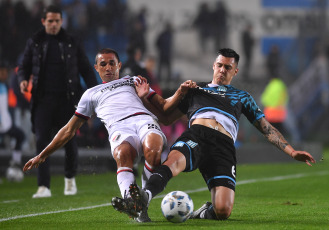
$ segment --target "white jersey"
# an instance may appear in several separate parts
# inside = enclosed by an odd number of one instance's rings
[[[166,138],[157,122],[157,117],[145,108],[142,102],[135,91],[134,82],[134,78],[126,75],[126,77],[113,81],[96,86],[85,91],[78,104],[75,114],[77,116],[88,120],[92,115],[96,114],[99,119],[100,117],[108,132],[112,155],[114,152],[115,148],[119,146],[123,141],[127,141],[136,149],[138,156],[135,160],[136,163],[143,154],[142,144],[149,133],[156,133],[162,137],[164,145],[166,145]]]
[[[120,79],[105,83],[86,90],[82,96],[78,104],[75,114],[80,117],[87,119],[95,114],[100,119],[108,130],[113,123],[126,118],[132,115],[137,114],[147,114],[151,116],[157,120],[157,117],[155,115],[145,108],[141,100],[138,96],[135,90],[134,84],[134,80],[131,76],[127,76]]]

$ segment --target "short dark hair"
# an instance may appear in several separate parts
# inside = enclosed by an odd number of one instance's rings
[[[229,48],[225,48],[218,50],[217,54],[217,58],[220,54],[221,55],[225,57],[234,58],[236,64],[238,65],[239,59],[240,58],[239,54],[238,54],[233,50]]]
[[[43,12],[42,17],[44,19],[46,19],[47,15],[47,13],[59,13],[62,19],[62,12],[61,8],[55,5],[50,5],[46,7]]]
[[[118,61],[119,64],[120,60],[118,53],[114,50],[110,48],[102,48],[101,51],[100,49],[96,55],[95,60],[95,64],[97,64],[98,59],[98,55],[100,54],[104,54],[113,53],[116,57]]]

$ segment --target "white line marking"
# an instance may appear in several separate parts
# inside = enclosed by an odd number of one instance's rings
[[[6,201],[1,202],[3,203],[10,203],[19,202],[19,200],[8,200]]]
[[[67,212],[83,210],[91,209],[96,208],[107,206],[108,206],[112,205],[110,203],[106,203],[104,204],[96,205],[92,206],[76,208],[69,209],[67,210],[63,210],[53,211],[41,213],[30,214],[18,216],[11,217],[0,219],[0,222],[11,220],[23,218],[30,217],[40,216],[42,215],[53,214]]]
[[[253,183],[261,182],[278,181],[292,179],[300,178],[304,177],[313,176],[319,176],[328,175],[329,173],[329,171],[318,171],[320,172],[305,174],[307,173],[296,174],[283,176],[279,176],[267,178],[263,178],[246,180],[237,182],[236,185],[250,184]],[[209,189],[206,187],[203,188],[201,188],[193,190],[187,190],[186,193],[192,193],[196,192],[205,191]],[[165,195],[161,196],[164,197]]]
[[[311,176],[321,176],[328,175],[329,171],[321,171],[319,172],[307,174],[306,173],[296,174],[290,175],[265,178],[254,179],[237,182],[237,185],[249,184],[254,183],[260,182],[277,181],[292,179],[301,178]],[[43,215],[52,214],[75,211],[91,209],[102,207],[111,206],[111,203],[107,203],[103,204],[85,207],[75,208],[64,210],[53,211],[40,213],[30,214],[5,218],[0,219],[0,222],[30,217],[40,216]],[[202,188],[192,190],[188,190],[185,192],[189,193],[192,193],[209,190],[206,186]],[[161,196],[156,196],[154,199],[162,198],[166,195],[159,195]]]

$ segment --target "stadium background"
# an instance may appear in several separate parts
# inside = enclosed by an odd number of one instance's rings
[[[214,40],[207,41],[207,50],[202,50],[199,44],[197,27],[192,26],[202,2],[208,3],[211,9],[215,9],[219,1],[223,3],[227,11],[227,32],[222,34],[226,38],[225,46],[231,47],[241,54],[240,72],[233,84],[237,87],[249,91],[260,105],[260,95],[269,79],[265,63],[270,47],[274,44],[278,45],[281,51],[282,65],[280,69],[280,76],[289,86],[291,115],[296,124],[295,129],[302,135],[296,139],[293,135],[288,135],[288,139],[298,146],[311,152],[317,159],[321,158],[322,146],[328,142],[329,136],[328,106],[329,102],[329,79],[327,67],[329,53],[328,30],[328,0],[279,0],[275,1],[265,0],[229,0],[225,1],[209,0],[129,0],[96,0],[99,8],[108,13],[108,18],[90,27],[85,26],[83,32],[78,21],[74,20],[83,14],[90,1],[61,0],[56,2],[62,4],[64,11],[64,27],[70,27],[69,31],[76,33],[84,38],[86,50],[92,64],[97,47],[110,47],[118,50],[123,62],[127,59],[125,49],[129,41],[129,32],[134,21],[143,9],[147,9],[145,16],[146,24],[145,37],[147,54],[158,55],[155,42],[157,36],[162,30],[164,25],[168,20],[172,24],[174,40],[173,47],[174,52],[172,62],[173,68],[172,81],[160,83],[164,96],[170,96],[182,80],[189,79],[197,81],[208,81],[212,75],[212,65],[216,51],[213,47]],[[272,146],[266,143],[264,139],[242,116],[240,126],[238,146],[238,159],[240,163],[290,161],[289,157],[283,155]],[[0,34],[1,40],[0,54],[1,60],[9,70],[12,77],[27,38],[34,32],[24,19],[19,17],[23,15],[17,13],[17,17],[5,18],[6,14],[1,13],[1,29],[11,27],[14,31],[9,32],[2,30]],[[92,131],[97,133],[97,140],[83,139],[83,135],[92,136],[91,131],[86,128],[85,133],[81,130],[80,171],[85,172],[105,171],[115,167],[111,159],[106,134],[97,120],[92,123]],[[242,32],[247,23],[251,23],[253,27],[253,36],[255,40],[254,52],[248,80],[245,79],[243,66],[245,61],[242,50],[241,39]],[[24,160],[34,155],[33,136],[29,130],[29,117],[20,118],[16,112],[16,108],[12,108],[16,116],[16,121],[25,131],[29,137],[24,146]],[[5,136],[0,136],[0,175],[2,176],[8,164],[13,143]],[[13,15],[26,7],[26,12],[32,14],[35,5],[35,1],[0,0],[0,6],[11,3],[14,10]],[[54,155],[52,170],[58,172],[62,170],[63,153],[60,151]],[[169,130],[172,136],[176,135],[174,126]],[[53,1],[39,1],[46,5]],[[21,33],[22,28],[30,28]],[[78,9],[83,10],[77,15]],[[2,41],[12,42],[11,45]],[[81,20],[92,21],[86,18]],[[11,53],[7,52],[9,46]]]

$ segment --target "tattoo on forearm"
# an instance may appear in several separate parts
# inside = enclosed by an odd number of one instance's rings
[[[260,119],[262,120],[255,125],[263,134],[270,142],[279,148],[279,149],[284,150],[287,145],[289,145],[289,144],[285,139],[282,134],[267,121],[264,119]]]

